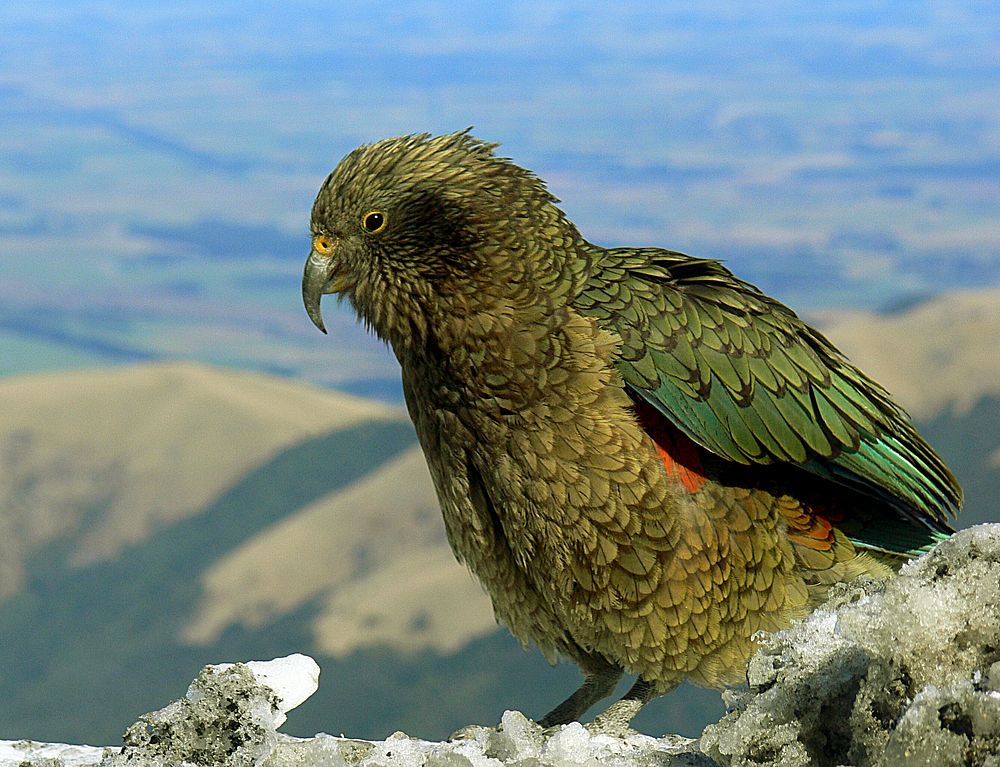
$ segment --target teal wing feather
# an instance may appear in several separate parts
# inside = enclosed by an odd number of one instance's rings
[[[699,445],[721,457],[739,464],[790,464],[884,500],[909,519],[935,530],[950,531],[947,519],[961,508],[962,492],[954,476],[934,450],[920,437],[904,411],[892,401],[886,390],[851,364],[821,333],[800,319],[793,311],[732,274],[718,262],[660,249],[623,248],[602,250],[575,307],[621,337],[622,345],[617,366],[628,388],[654,406]]]

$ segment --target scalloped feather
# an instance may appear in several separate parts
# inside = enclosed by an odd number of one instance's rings
[[[603,251],[600,263],[609,267],[595,272],[579,303],[580,310],[640,348],[624,348],[618,365],[627,385],[700,445],[720,457],[738,464],[790,464],[885,501],[903,516],[932,530],[947,531],[947,518],[962,506],[962,492],[953,475],[883,388],[852,365],[823,335],[805,323],[791,310],[735,276],[716,261],[689,257],[671,250],[619,248]],[[599,299],[605,295],[631,295],[628,312],[617,311]],[[655,370],[656,385],[648,384]]]

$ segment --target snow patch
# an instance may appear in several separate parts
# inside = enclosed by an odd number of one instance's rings
[[[319,685],[320,667],[313,658],[302,654],[293,654],[288,656],[268,661],[251,661],[244,664],[260,684],[271,689],[275,693],[277,700],[272,719],[273,726],[277,728],[285,722],[287,712],[298,706],[315,693]],[[237,665],[227,663],[208,667],[215,673],[224,671]],[[188,692],[188,698],[192,695],[192,688]]]

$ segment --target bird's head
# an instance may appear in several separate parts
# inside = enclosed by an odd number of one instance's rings
[[[434,138],[426,134],[388,139],[358,148],[346,156],[322,184],[311,213],[312,249],[305,267],[302,288],[305,307],[314,324],[325,332],[320,309],[321,295],[335,293],[349,300],[361,318],[395,347],[425,343],[437,323],[474,312],[507,309],[559,289],[558,259],[581,244],[579,236],[537,176],[492,152],[496,145],[483,143],[465,131]]]

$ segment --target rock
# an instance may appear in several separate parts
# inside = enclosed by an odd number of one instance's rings
[[[124,733],[124,746],[118,754],[105,758],[101,763],[102,767],[120,767],[140,765],[163,766],[189,763],[194,765],[238,767],[259,767],[274,753],[277,740],[276,728],[286,720],[286,712],[308,698],[318,687],[319,668],[313,659],[300,654],[265,662],[256,661],[245,664],[225,664],[205,667],[189,688],[185,697],[157,711],[145,715]]]
[[[726,693],[731,712],[705,730],[700,742],[702,750],[726,767],[832,767],[842,765],[900,767],[964,767],[968,765],[1000,765],[1000,526],[994,523],[960,532],[925,556],[904,566],[898,578],[884,583],[867,579],[835,587],[827,604],[792,628],[764,638],[748,669],[749,690]]]

